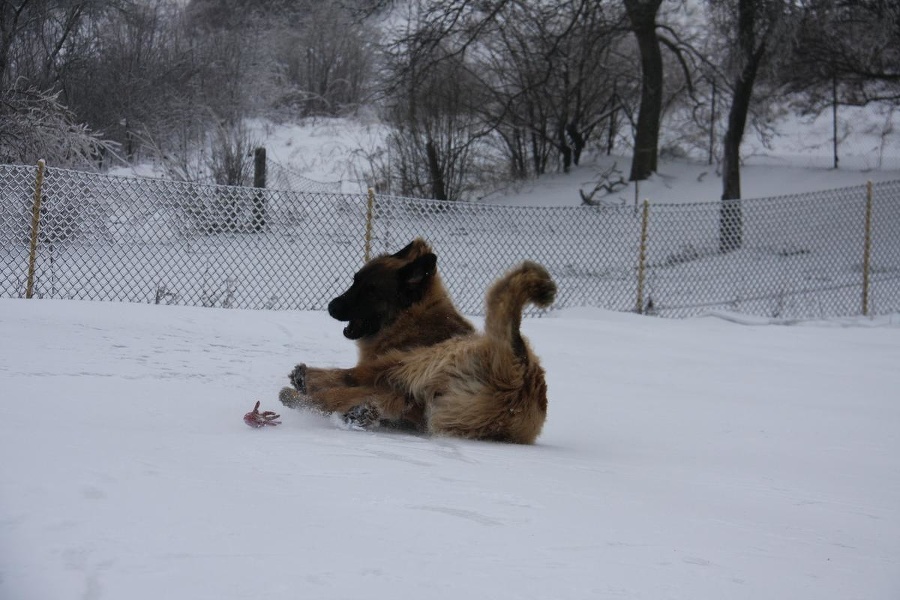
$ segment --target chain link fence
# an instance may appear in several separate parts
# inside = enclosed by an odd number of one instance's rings
[[[352,273],[362,265],[367,245],[373,254],[396,251],[419,235],[435,246],[443,279],[457,304],[465,314],[482,314],[485,289],[499,274],[525,258],[543,263],[560,285],[556,307],[589,306],[670,316],[689,316],[719,309],[769,317],[802,318],[900,312],[900,182],[878,184],[869,195],[865,186],[739,203],[741,247],[721,252],[722,203],[647,206],[645,211],[627,207],[506,207],[389,197],[214,186],[159,180],[127,178],[47,168],[39,185],[34,167],[0,166],[0,296],[102,300],[262,309],[322,309],[349,285]]]
[[[267,160],[268,180],[266,187],[274,189],[312,193],[340,193],[342,189],[342,181],[323,182],[311,179],[279,163],[270,159]]]
[[[818,317],[896,312],[900,307],[900,181],[873,186],[870,196],[866,186],[740,202],[738,206],[743,224],[741,249],[726,253],[720,252],[723,212],[721,204],[698,204],[678,206],[651,206],[645,295],[650,309],[663,314],[692,314],[711,309],[725,309],[737,312],[772,317]]]

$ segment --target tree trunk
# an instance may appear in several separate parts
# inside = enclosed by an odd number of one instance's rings
[[[742,73],[736,85],[728,120],[728,125],[723,144],[723,169],[722,173],[723,189],[720,222],[719,247],[721,252],[728,252],[738,249],[742,246],[742,212],[740,203],[741,195],[740,168],[740,148],[745,128],[755,74]]]
[[[720,215],[719,246],[721,252],[728,252],[741,248],[743,240],[743,221],[742,217],[740,175],[740,148],[746,125],[755,80],[766,49],[766,42],[763,38],[756,47],[754,0],[740,0],[739,11],[739,34],[740,51],[743,57],[743,66],[735,82],[732,102],[729,113],[727,130],[723,142],[723,191]]]
[[[563,170],[564,173],[569,173],[572,162],[572,150],[567,141],[565,127],[561,124],[558,129],[557,135],[558,139],[558,148],[560,152],[562,160]]]
[[[527,178],[526,150],[521,131],[518,127],[514,127],[509,134],[500,133],[508,148],[510,165],[510,176],[515,180],[523,180]]]
[[[546,170],[546,159],[543,153],[541,139],[538,134],[533,132],[531,135],[531,141],[534,167],[535,171],[535,176],[540,176],[544,174]]]
[[[570,123],[567,127],[567,133],[572,143],[572,161],[575,166],[579,166],[581,155],[586,144],[585,138],[574,123]]]
[[[447,200],[446,186],[444,180],[437,149],[433,140],[429,139],[426,143],[426,152],[432,192],[432,197],[437,200]]]
[[[261,189],[266,188],[267,182],[267,172],[266,147],[256,147],[254,154],[254,187]],[[263,232],[266,228],[266,217],[267,210],[266,201],[266,197],[263,192],[257,192],[254,202],[253,213],[253,229],[257,232]]]
[[[615,140],[618,130],[618,125],[617,118],[619,102],[617,92],[617,80],[613,80],[612,100],[612,111],[610,112],[607,135],[607,156],[611,156],[614,149]]]
[[[656,15],[662,0],[624,0],[627,13],[640,50],[642,71],[641,101],[635,135],[634,152],[630,177],[631,181],[647,179],[657,168],[659,132],[662,104],[663,80],[663,64],[660,46],[656,31]]]

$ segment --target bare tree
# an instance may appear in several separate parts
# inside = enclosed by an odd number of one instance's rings
[[[472,166],[473,151],[481,136],[472,108],[477,102],[478,87],[465,67],[465,54],[455,54],[438,61],[433,54],[442,52],[442,47],[427,45],[405,51],[395,51],[392,57],[392,92],[385,115],[392,130],[389,140],[394,171],[399,180],[401,193],[418,197],[428,197],[440,200],[456,200],[463,197]]]
[[[738,0],[737,6],[727,1],[713,0],[711,4],[728,41],[727,50],[732,99],[727,118],[727,125],[723,143],[722,177],[723,187],[719,234],[719,247],[721,252],[727,252],[740,248],[743,242],[743,219],[740,201],[741,196],[740,173],[740,150],[753,97],[754,88],[773,47],[780,46],[787,49],[785,31],[791,25],[790,6],[783,0]]]
[[[364,29],[353,21],[352,14],[336,3],[314,3],[305,14],[296,21],[277,29],[273,55],[280,84],[276,102],[304,115],[323,115],[336,116],[355,109],[367,99],[374,65],[375,40],[371,29]]]
[[[657,170],[659,135],[663,95],[663,64],[661,48],[657,34],[657,16],[662,0],[623,0],[640,51],[641,61],[641,99],[634,141],[634,151],[630,176],[631,180],[644,180]]]
[[[452,2],[426,2],[410,30],[394,38],[394,54],[416,55],[416,59],[394,73],[415,78],[413,63],[422,72],[442,62],[455,61],[468,83],[479,90],[481,102],[469,102],[470,115],[478,120],[477,127],[467,125],[474,141],[490,137],[497,140],[510,165],[509,172],[515,179],[544,173],[553,154],[558,156],[563,171],[578,163],[589,141],[611,129],[598,127],[618,112],[620,95],[616,93],[614,81],[622,64],[613,49],[627,31],[623,26],[624,13],[618,3],[590,0],[568,0],[557,3],[538,3],[521,0],[497,0],[486,2],[456,0]],[[398,85],[388,90],[395,94]]]
[[[478,56],[476,68],[489,101],[478,109],[486,127],[495,131],[510,165],[509,174],[516,179],[523,179],[531,173],[541,176],[546,170],[551,153],[557,143],[553,111],[549,97],[552,88],[549,84],[552,69],[548,55],[553,46],[544,20],[554,16],[542,7],[509,2],[498,20],[498,26],[485,35],[484,43],[486,51]]]
[[[139,150],[138,136],[149,132],[159,138],[156,124],[172,111],[175,97],[186,93],[197,70],[190,59],[190,50],[181,19],[181,9],[170,0],[147,0],[126,10],[110,12],[91,20],[90,31],[84,35],[91,40],[78,59],[60,76],[59,85],[67,105],[95,130],[103,131],[104,135],[122,144],[126,157],[132,158]]]
[[[76,114],[65,105],[58,82],[60,74],[75,58],[71,52],[85,28],[88,19],[113,6],[113,2],[97,0],[65,1],[22,0],[0,2],[0,121],[0,149],[6,162],[32,162],[42,157],[57,164],[72,165],[96,161],[114,148],[84,125],[80,124]]]
[[[66,51],[68,45],[75,39],[90,16],[113,5],[112,0],[3,0],[0,4],[0,79],[4,85],[10,85],[16,81],[24,78],[32,85],[36,85],[47,90],[56,77],[59,66],[73,57]]]
[[[56,166],[76,166],[96,161],[104,154],[116,151],[115,147],[91,132],[87,126],[78,123],[73,113],[58,101],[58,93],[49,93],[34,87],[21,87],[13,85],[4,87],[0,93],[0,163],[35,164],[38,159],[44,159]]]
[[[567,173],[572,165],[578,165],[584,150],[601,123],[611,119],[619,104],[614,82],[620,75],[621,61],[617,60],[614,52],[625,31],[622,26],[623,14],[600,3],[565,2],[553,6],[523,7],[510,4],[501,16],[503,26],[487,38],[486,46],[491,51],[478,67],[487,92],[494,100],[485,107],[486,126],[495,126],[509,154],[514,175],[525,176],[529,162],[537,175],[544,173],[549,149],[557,150],[563,171]]]
[[[900,4],[883,0],[861,2],[848,0],[809,0],[797,28],[795,47],[788,67],[781,74],[790,92],[806,95],[809,111],[814,112],[838,102],[857,106],[875,102],[900,103]],[[838,101],[838,88],[842,92]]]
[[[7,0],[0,3],[0,116],[0,150],[10,162],[29,162],[41,158],[68,165],[98,160],[113,147],[79,122],[78,116],[66,106],[59,82],[61,75],[80,55],[75,49],[80,43],[89,20],[116,6],[114,0],[20,0],[15,2]]]
[[[217,184],[233,186],[249,186],[253,183],[254,169],[253,150],[260,145],[258,140],[254,139],[242,122],[231,123],[224,122],[219,124],[210,140],[208,166],[213,179]]]

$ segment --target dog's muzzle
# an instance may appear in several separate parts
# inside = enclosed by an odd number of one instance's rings
[[[346,313],[346,307],[342,296],[340,296],[331,301],[328,306],[328,313],[333,318],[340,321],[349,321],[350,317]]]

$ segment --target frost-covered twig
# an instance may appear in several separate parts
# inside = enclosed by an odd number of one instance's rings
[[[51,93],[20,82],[0,90],[0,162],[15,164],[34,164],[40,159],[46,160],[48,164],[61,167],[80,166],[91,163],[98,163],[106,158],[117,157],[117,144],[105,140],[86,125],[77,122],[74,114],[59,101],[59,93]]]

